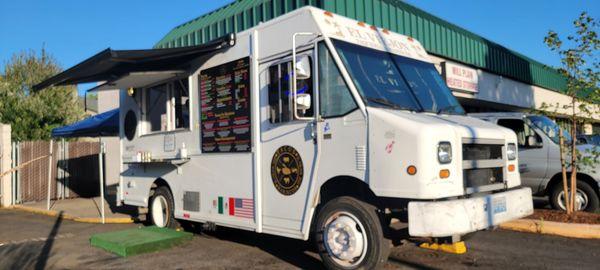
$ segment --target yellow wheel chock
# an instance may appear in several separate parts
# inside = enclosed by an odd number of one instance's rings
[[[450,244],[427,243],[423,243],[418,246],[425,249],[435,250],[453,254],[463,254],[467,252],[467,249],[465,244],[464,241],[454,243]]]

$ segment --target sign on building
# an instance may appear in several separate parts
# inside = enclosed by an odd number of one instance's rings
[[[460,90],[474,93],[478,93],[478,75],[475,69],[460,65],[448,62],[443,62],[443,74],[445,79],[448,86],[449,87],[455,90]]]

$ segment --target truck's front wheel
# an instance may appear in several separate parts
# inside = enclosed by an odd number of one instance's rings
[[[318,250],[325,266],[329,269],[381,269],[387,260],[389,254],[390,242],[384,238],[382,225],[377,213],[377,209],[371,205],[351,197],[339,197],[326,203],[319,213],[317,218],[315,239]]]
[[[152,196],[150,201],[149,214],[152,224],[158,227],[175,228],[177,227],[177,223],[174,217],[173,208],[173,198],[171,193],[169,189],[165,186],[159,186],[154,192]]]

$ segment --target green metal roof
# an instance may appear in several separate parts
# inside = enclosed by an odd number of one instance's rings
[[[553,68],[484,38],[469,31],[399,0],[237,0],[227,5],[174,28],[156,44],[155,48],[167,48],[197,45],[232,32],[239,32],[298,8],[308,5],[317,7],[402,34],[413,37],[420,41],[429,53],[482,69],[523,82],[562,92],[566,87],[566,79]]]

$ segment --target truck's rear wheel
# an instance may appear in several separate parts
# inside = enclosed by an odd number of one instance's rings
[[[153,196],[151,197],[149,210],[148,214],[153,225],[158,227],[169,228],[177,228],[177,223],[174,217],[173,208],[173,198],[171,193],[166,186],[159,186],[154,192]]]
[[[587,182],[577,180],[577,184],[576,199],[576,203],[575,208],[579,211],[594,212],[598,210],[600,202],[599,201],[598,195],[591,186]],[[550,195],[550,203],[553,208],[559,210],[565,210],[566,208],[564,202],[564,192],[562,182],[555,185]]]
[[[315,239],[318,250],[325,266],[329,269],[380,269],[387,261],[390,245],[390,241],[384,238],[382,226],[375,207],[371,205],[350,197],[339,197],[326,203],[319,213],[316,224]]]

